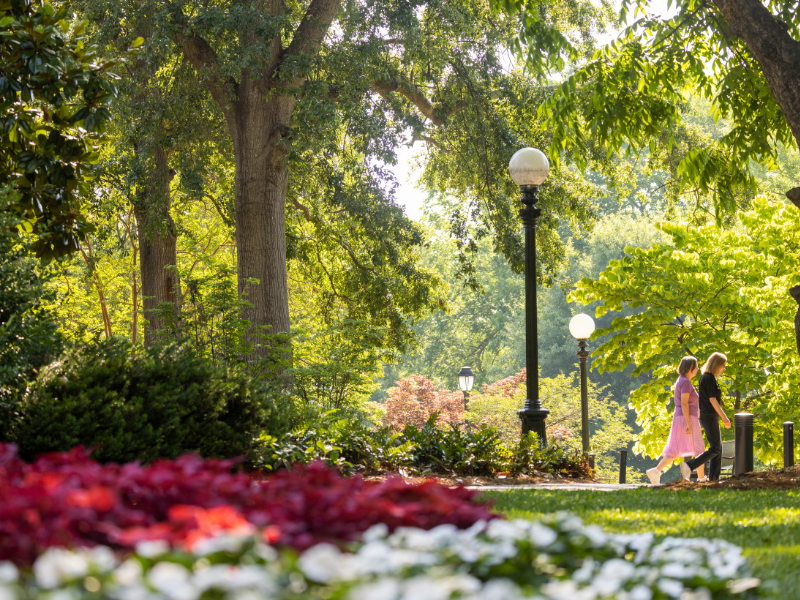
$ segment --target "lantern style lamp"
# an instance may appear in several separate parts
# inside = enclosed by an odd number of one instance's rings
[[[526,345],[527,397],[523,410],[518,412],[522,423],[522,436],[532,431],[539,435],[540,445],[546,445],[546,433],[545,420],[550,411],[544,409],[539,398],[538,373],[538,340],[536,282],[536,245],[535,234],[541,211],[537,206],[539,187],[546,179],[549,173],[549,163],[547,157],[540,150],[532,148],[523,148],[514,154],[509,163],[509,172],[512,179],[520,188],[523,207],[519,212],[523,223],[525,238],[525,269]]]
[[[470,366],[464,366],[458,374],[459,380],[459,385],[464,395],[464,407],[465,413],[468,409],[469,393],[473,387],[474,379],[474,374]]]
[[[588,453],[590,449],[588,421],[588,389],[587,376],[588,340],[595,329],[595,324],[592,318],[588,315],[582,313],[574,316],[569,323],[569,330],[572,336],[578,340],[579,349],[577,353],[580,365],[581,391],[581,422],[582,448],[584,453]]]

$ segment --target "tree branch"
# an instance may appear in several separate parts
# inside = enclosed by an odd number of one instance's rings
[[[184,55],[201,76],[206,76],[205,84],[214,99],[219,104],[227,118],[228,106],[235,98],[236,82],[231,78],[224,77],[220,72],[220,67],[216,52],[203,37],[193,34],[186,34],[180,31],[174,37],[175,43],[180,47]]]
[[[282,56],[282,62],[288,57],[296,57],[300,55],[316,54],[319,50],[323,40],[332,23],[341,4],[341,0],[312,0],[300,24],[294,34],[291,43]]]
[[[444,121],[435,114],[433,105],[419,88],[413,85],[403,85],[396,77],[388,80],[375,80],[371,82],[371,89],[381,94],[397,92],[406,97],[426,117],[436,126],[444,126]]]

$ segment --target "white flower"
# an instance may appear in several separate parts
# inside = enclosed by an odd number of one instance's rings
[[[163,540],[150,540],[137,543],[135,550],[137,554],[145,558],[153,559],[169,552],[170,548],[169,544]]]
[[[341,573],[343,564],[346,559],[342,555],[341,551],[334,545],[325,543],[321,543],[311,547],[304,552],[300,557],[298,564],[300,568],[307,578],[318,583],[328,583],[334,580]]]
[[[15,591],[11,588],[0,584],[0,600],[17,600]]]
[[[89,562],[85,555],[60,548],[49,548],[35,560],[33,570],[38,586],[45,589],[53,589],[66,582],[87,576],[89,568]]]
[[[370,542],[384,539],[389,535],[388,526],[383,523],[378,523],[367,529],[362,535],[362,540],[366,543],[370,543]]]
[[[679,563],[668,563],[661,568],[661,574],[666,577],[677,579],[687,579],[693,577],[697,574],[697,569],[693,566],[689,566]]]
[[[151,600],[153,596],[152,592],[145,586],[137,583],[133,585],[125,586],[117,588],[111,591],[110,596],[116,600]]]
[[[400,592],[399,580],[392,578],[384,578],[375,582],[362,585],[355,587],[348,592],[347,600],[396,600]]]
[[[192,549],[193,554],[201,556],[205,556],[219,552],[239,553],[248,537],[225,535],[220,536],[202,539],[195,544]]]
[[[278,559],[278,554],[276,550],[272,547],[263,543],[259,542],[255,544],[253,549],[254,553],[260,558],[268,562],[273,562]]]
[[[559,527],[564,531],[575,531],[579,530],[584,526],[582,521],[579,517],[567,512],[561,511],[556,514],[556,521]]]
[[[607,561],[601,566],[600,577],[606,577],[618,579],[623,581],[631,578],[634,574],[635,570],[635,566],[626,560],[615,558]]]
[[[85,554],[92,565],[100,571],[105,572],[109,571],[117,565],[117,560],[112,550],[104,545],[82,550]]]
[[[644,585],[638,585],[631,589],[630,594],[630,600],[651,600],[653,595],[652,590],[648,587]]]
[[[403,600],[448,600],[454,592],[471,593],[478,591],[481,587],[480,581],[466,574],[460,574],[448,577],[435,578],[424,576],[415,577],[406,581],[403,586]]]
[[[515,583],[507,579],[492,579],[485,584],[479,595],[480,600],[516,600],[523,597],[521,590]]]
[[[114,579],[119,585],[128,586],[132,585],[141,579],[143,572],[143,570],[140,562],[134,558],[130,558],[120,565],[114,572]]]
[[[657,586],[660,591],[672,597],[677,598],[682,594],[684,587],[681,582],[673,579],[662,578],[657,581]]]
[[[578,583],[585,583],[591,579],[594,571],[595,561],[590,558],[586,558],[583,562],[582,566],[573,573],[572,580]]]
[[[489,538],[494,539],[507,540],[512,541],[528,537],[530,530],[530,523],[522,520],[507,521],[498,519],[490,521],[486,530],[486,534]]]
[[[11,583],[18,581],[19,577],[19,572],[17,568],[13,563],[6,561],[0,561],[0,584]]]
[[[554,530],[538,522],[534,522],[530,524],[529,533],[529,538],[532,543],[539,547],[545,547],[549,546],[557,540],[558,536]]]
[[[213,565],[196,573],[190,582],[201,592],[213,588],[229,591],[247,589],[257,590],[263,593],[271,593],[275,591],[276,587],[272,579],[263,567],[255,565],[250,565],[241,567],[230,565]]]
[[[594,547],[602,547],[608,542],[608,536],[602,529],[595,525],[584,527],[581,533],[586,536]]]
[[[183,566],[175,563],[165,561],[158,563],[151,568],[148,574],[149,581],[156,590],[174,600],[193,600],[199,596],[199,593],[189,581],[191,572]]]

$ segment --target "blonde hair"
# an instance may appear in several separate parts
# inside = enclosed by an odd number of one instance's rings
[[[726,355],[718,352],[714,352],[708,359],[701,369],[702,373],[710,373],[716,376],[716,371],[722,366],[727,365],[727,359]]]
[[[681,360],[677,369],[678,374],[685,376],[695,368],[697,367],[698,363],[697,359],[693,356],[684,356]]]

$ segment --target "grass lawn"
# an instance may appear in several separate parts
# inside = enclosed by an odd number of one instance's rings
[[[774,589],[777,596],[783,599],[800,599],[800,490],[722,490],[672,491],[642,488],[615,492],[587,491],[514,490],[485,492],[485,496],[495,500],[495,510],[513,518],[529,519],[564,510],[580,516],[585,522],[599,525],[607,531],[626,533],[650,531],[661,537],[670,536],[720,538],[741,546],[751,563],[754,576],[777,583]]]

